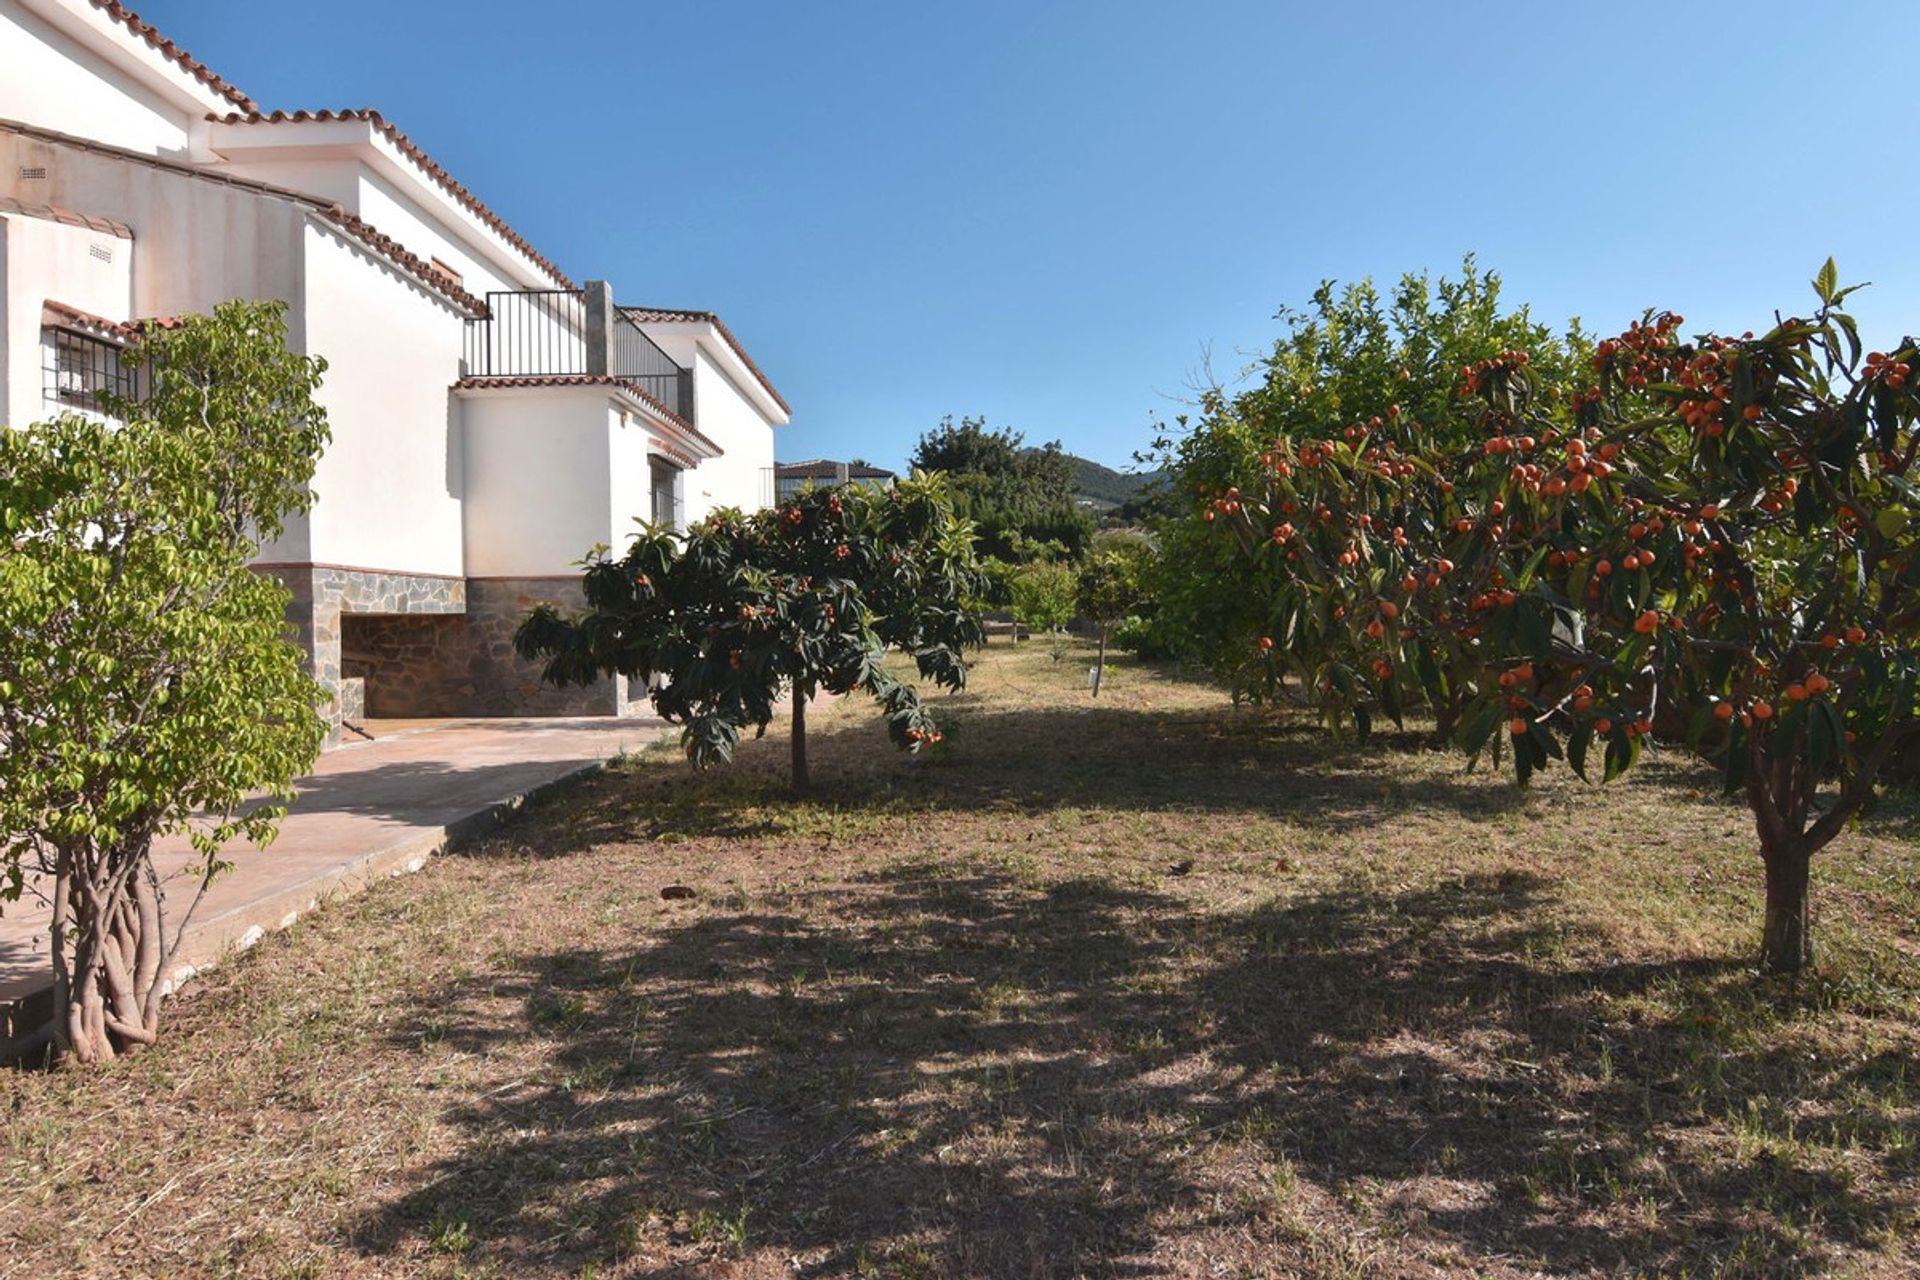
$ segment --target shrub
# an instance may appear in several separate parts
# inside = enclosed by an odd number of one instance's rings
[[[54,1012],[49,1034],[60,1057],[92,1063],[155,1040],[174,955],[199,897],[171,921],[150,851],[157,836],[183,832],[192,838],[199,894],[226,865],[220,851],[234,838],[269,842],[295,779],[311,764],[326,730],[316,708],[324,697],[286,636],[286,589],[248,567],[259,538],[277,536],[287,515],[310,508],[309,482],[329,432],[313,397],[324,364],[287,352],[282,306],[228,303],[172,329],[150,331],[123,354],[128,368],[151,366],[151,394],[142,402],[109,398],[105,417],[76,415],[0,434],[0,628],[0,899],[18,900],[30,873],[51,885]]]

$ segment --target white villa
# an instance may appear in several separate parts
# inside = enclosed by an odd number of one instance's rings
[[[286,300],[292,345],[329,361],[322,394],[334,439],[314,478],[315,509],[258,557],[293,590],[293,620],[319,680],[336,694],[336,717],[623,713],[636,692],[608,682],[587,691],[546,689],[511,652],[512,629],[532,602],[578,600],[578,560],[594,544],[623,545],[637,516],[685,525],[718,506],[760,507],[772,501],[773,428],[788,421],[789,407],[725,325],[710,312],[622,306],[606,281],[571,279],[382,116],[372,110],[269,112],[113,0],[0,0],[0,428],[82,408],[126,377],[117,352],[136,327],[238,298]]]

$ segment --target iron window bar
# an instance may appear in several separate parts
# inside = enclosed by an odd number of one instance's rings
[[[104,413],[110,400],[135,401],[144,399],[147,380],[145,368],[137,364],[129,366],[123,359],[123,343],[63,327],[43,328],[43,396],[46,407],[52,411]]]

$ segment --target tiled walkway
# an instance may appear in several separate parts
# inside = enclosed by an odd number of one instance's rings
[[[279,928],[329,894],[350,892],[377,877],[412,867],[465,827],[490,821],[499,806],[516,803],[530,792],[658,740],[668,727],[655,719],[468,720],[402,732],[324,754],[267,851],[236,845],[227,854],[235,867],[215,882],[195,918],[177,962],[203,967],[253,931]],[[8,906],[0,920],[0,1045],[13,1036],[8,1009],[20,1010],[22,1033],[45,1016],[35,1009],[50,988],[46,909],[29,898]],[[177,875],[168,885],[169,907],[177,912],[193,899],[194,883],[183,871],[192,862],[185,839],[173,839],[155,850],[163,876]]]

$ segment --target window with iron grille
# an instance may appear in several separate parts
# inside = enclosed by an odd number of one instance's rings
[[[668,526],[676,530],[683,529],[682,499],[680,495],[682,470],[658,457],[649,457],[651,508],[651,519],[654,523]]]
[[[52,412],[103,412],[105,395],[135,400],[141,396],[141,369],[124,364],[119,343],[65,329],[49,328],[43,335],[45,406]]]

